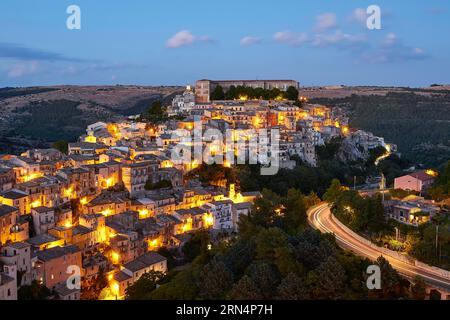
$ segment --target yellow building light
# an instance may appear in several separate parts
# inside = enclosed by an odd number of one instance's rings
[[[40,206],[42,205],[40,200],[36,200],[31,203],[31,208],[35,208]]]
[[[116,296],[118,296],[120,292],[120,287],[118,283],[114,281],[115,282],[112,282],[110,286],[111,288],[111,292]]]
[[[111,187],[115,185],[115,181],[113,177],[110,177],[105,180],[106,185],[106,189],[107,188]]]
[[[71,228],[73,226],[71,221],[70,220],[66,220],[65,224],[64,225],[65,228]]]
[[[89,202],[88,201],[87,197],[84,197],[80,199],[80,203],[81,205],[85,205]]]
[[[120,139],[121,138],[120,131],[117,125],[118,124],[110,123],[107,125],[107,129],[110,134],[116,139]]]
[[[438,176],[438,172],[435,171],[431,169],[429,169],[425,171],[426,173],[427,174],[431,176],[436,177]]]
[[[144,208],[145,209],[138,210],[139,216],[140,219],[144,219],[149,217],[150,213],[148,209]]]
[[[203,216],[203,223],[205,228],[208,228],[214,225],[214,218],[212,214],[210,213],[205,213]]]
[[[112,251],[111,256],[111,262],[114,264],[119,264],[120,262],[120,257],[119,253],[118,253],[114,251]]]
[[[107,217],[113,214],[113,211],[109,208],[107,209],[106,209],[100,212],[100,213],[106,217]]]
[[[248,96],[246,95],[240,95],[239,98],[240,101],[247,101],[248,100]]]
[[[148,243],[148,247],[149,251],[151,251],[156,249],[160,247],[161,245],[159,240],[157,239],[152,239],[154,240],[149,240]]]
[[[184,233],[192,230],[192,218],[188,218],[184,224],[183,223],[182,229],[182,233]]]
[[[173,161],[172,163],[170,160],[165,160],[167,161],[163,161],[161,164],[161,167],[164,168],[170,168],[174,167]]]
[[[40,172],[34,172],[36,173],[32,173],[28,175],[23,176],[20,178],[24,181],[22,182],[27,182],[35,179],[38,178],[42,177],[44,174]]]
[[[89,135],[85,137],[85,142],[91,143],[95,143],[97,142],[97,138],[95,136]]]
[[[63,189],[63,193],[64,197],[66,197],[70,199],[75,198],[74,189],[71,185],[69,188],[65,189]]]

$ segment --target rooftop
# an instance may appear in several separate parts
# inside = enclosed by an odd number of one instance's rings
[[[153,265],[161,262],[166,261],[166,258],[155,252],[147,252],[147,253],[136,259],[124,265],[124,268],[134,272],[144,269]]]

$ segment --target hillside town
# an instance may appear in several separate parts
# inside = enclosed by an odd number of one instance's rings
[[[114,122],[97,122],[88,126],[77,142],[68,143],[67,155],[55,149],[31,149],[19,155],[1,154],[0,162],[0,299],[16,300],[18,287],[37,281],[55,292],[54,299],[75,300],[81,299],[81,289],[68,281],[79,270],[83,289],[102,269],[108,280],[109,293],[104,299],[123,299],[127,288],[150,270],[168,272],[167,259],[156,251],[160,248],[180,249],[197,230],[208,230],[215,242],[237,232],[240,217],[251,213],[254,200],[261,196],[259,191],[241,192],[235,184],[224,181],[203,182],[187,174],[202,165],[200,161],[176,162],[172,155],[180,145],[195,148],[196,142],[186,141],[199,127],[202,132],[213,129],[222,133],[224,141],[227,132],[244,132],[248,141],[262,129],[279,132],[277,155],[280,168],[293,169],[298,159],[313,167],[317,165],[316,148],[336,137],[342,137],[354,159],[367,158],[371,150],[381,147],[392,152],[396,151],[395,145],[385,143],[384,139],[363,131],[349,128],[348,118],[341,109],[308,103],[307,98],[300,96],[291,101],[282,93],[291,88],[298,90],[298,83],[290,80],[256,81],[219,81],[199,80],[193,90],[189,85],[183,94],[176,96],[167,108],[168,119],[161,123],[150,123],[137,116]],[[405,204],[398,202],[386,204],[388,214],[396,219],[417,225],[422,222],[425,210],[432,216],[437,210],[430,202],[418,211],[419,200],[410,200]],[[233,99],[211,100],[211,94],[218,85],[227,88],[245,86],[267,90],[277,89],[281,94],[273,99],[254,99],[243,95]],[[247,145],[245,150],[203,137],[200,142],[202,149],[214,154],[231,152],[234,156],[251,153]],[[413,189],[421,183],[430,183],[429,175],[425,173],[410,177],[413,181],[397,179],[398,188]],[[235,164],[227,160],[219,164],[229,168]],[[419,211],[421,215],[420,219],[412,214]]]

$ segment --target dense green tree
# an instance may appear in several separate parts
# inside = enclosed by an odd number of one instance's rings
[[[148,299],[157,300],[191,300],[198,299],[199,295],[199,275],[202,271],[202,266],[197,263],[193,263],[191,266],[173,276],[171,280],[166,283],[162,284],[159,288],[153,291],[148,295]]]
[[[415,164],[422,164],[428,167],[437,167],[447,162],[450,157],[449,139],[450,129],[448,122],[450,118],[449,91],[444,91],[439,94],[422,94],[431,92],[423,89],[408,89],[402,92],[390,92],[385,95],[353,95],[345,98],[315,99],[309,102],[323,104],[331,107],[338,106],[347,110],[350,115],[350,126],[374,133],[385,138],[385,140],[397,144],[403,158],[411,159]],[[424,128],[433,128],[433,130],[424,130]]]
[[[226,265],[228,269],[233,272],[235,278],[240,278],[244,273],[247,268],[251,263],[254,259],[256,255],[255,246],[255,241],[251,240],[242,239],[236,242],[233,246],[231,246],[223,257],[223,261]]]
[[[307,286],[304,280],[295,273],[290,273],[284,278],[283,278],[280,284],[277,289],[278,294],[277,295],[277,299],[284,300],[305,300],[310,299],[310,294]]]
[[[438,178],[436,182],[433,186],[428,192],[433,198],[434,199],[438,201],[441,201],[445,199],[450,198],[450,161],[448,161],[444,167],[439,173]]]
[[[230,292],[229,298],[233,300],[261,300],[264,298],[259,289],[255,284],[253,280],[248,275],[244,275],[238,282],[234,284]]]
[[[384,257],[380,256],[375,263],[380,267],[381,277],[381,289],[377,290],[377,289],[369,291],[369,297],[375,299],[396,299],[405,295],[405,291],[404,282],[400,277],[398,273],[394,270],[390,264]]]
[[[222,166],[218,164],[207,165],[203,163],[201,165],[193,170],[186,174],[185,178],[187,179],[198,178],[202,182],[214,185],[219,185],[223,186],[223,184],[229,185],[238,181],[235,169]]]
[[[293,101],[297,101],[299,98],[299,92],[295,87],[291,86],[286,90],[286,91],[285,95],[286,99]]]
[[[256,239],[256,253],[258,259],[266,259],[272,262],[277,256],[277,250],[278,248],[286,246],[287,242],[287,237],[285,233],[281,229],[277,228],[270,228],[261,230]]]
[[[214,259],[204,266],[201,275],[199,284],[201,297],[202,296],[207,299],[217,299],[224,298],[226,293],[231,287],[233,284],[233,274],[226,266],[223,262],[216,259]]]
[[[339,198],[342,194],[343,190],[343,188],[339,180],[337,179],[333,179],[330,186],[325,193],[323,197],[323,199],[331,204],[334,204]]]
[[[108,286],[108,281],[105,272],[103,268],[99,268],[97,275],[92,278],[88,283],[84,283],[82,287],[81,294],[81,299],[84,300],[98,300],[102,290]]]
[[[146,299],[151,292],[156,289],[156,284],[163,279],[164,273],[157,271],[151,270],[151,271],[144,273],[139,279],[126,289],[126,300],[137,300]]]
[[[311,289],[312,298],[321,299],[337,299],[342,297],[344,286],[346,279],[345,271],[339,263],[334,257],[329,257],[314,271],[310,271],[308,274],[307,283]]]
[[[305,202],[304,204],[306,208],[310,208],[315,205],[319,204],[321,201],[321,200],[315,192],[311,191],[305,198]]]
[[[251,278],[253,282],[264,299],[272,299],[275,294],[275,288],[279,285],[280,281],[280,275],[278,270],[275,265],[269,262],[265,261],[256,261],[248,268],[247,273]]]
[[[162,180],[155,183],[154,183],[149,179],[148,179],[144,187],[147,190],[155,190],[165,188],[172,188],[172,184],[170,180]]]
[[[228,100],[232,100],[237,98],[238,97],[237,94],[236,86],[232,85],[228,90],[225,95],[225,98]]]
[[[68,142],[64,140],[59,140],[55,142],[54,142],[52,146],[53,148],[58,150],[63,153],[66,154],[68,153]]]
[[[153,124],[156,124],[164,122],[167,120],[167,115],[164,108],[163,107],[161,101],[157,100],[153,102],[152,102],[151,106],[142,114],[141,115],[141,119],[149,122]]]
[[[186,242],[182,248],[182,252],[184,256],[186,261],[192,261],[198,256],[207,252],[208,245],[210,241],[209,233],[203,229],[199,231],[195,232],[190,240]]]
[[[30,285],[21,286],[18,291],[18,300],[43,300],[47,299],[52,295],[52,291],[48,288],[38,282],[38,281],[34,280]]]
[[[210,99],[214,101],[215,100],[224,100],[225,98],[225,94],[222,86],[218,85],[217,85],[211,93],[210,95]]]
[[[306,229],[305,231],[296,235],[290,238],[290,242],[294,248],[294,254],[297,260],[303,264],[307,269],[316,269],[321,264],[326,261],[327,257],[334,256],[337,254],[335,244],[333,243],[327,238],[323,236],[318,232],[310,229]]]
[[[307,208],[305,202],[305,198],[303,194],[299,190],[290,188],[288,192],[285,203],[283,211],[284,211],[284,221],[286,226],[286,230],[290,230],[292,232],[296,231],[300,227],[305,227],[307,218],[306,212]]]

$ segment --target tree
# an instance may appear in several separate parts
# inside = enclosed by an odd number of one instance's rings
[[[412,299],[417,300],[424,300],[426,296],[426,285],[424,281],[420,276],[416,276],[414,280],[415,283],[412,285],[411,289],[411,293]]]
[[[290,273],[284,278],[283,278],[280,284],[277,289],[278,294],[277,295],[277,299],[284,300],[305,300],[310,298],[310,293],[309,295],[308,289],[305,282],[298,276],[294,273]]]
[[[210,242],[210,238],[208,232],[204,230],[199,231],[195,232],[190,240],[188,240],[182,248],[182,252],[184,255],[186,261],[191,261],[201,254],[207,252],[207,247]]]
[[[346,279],[345,271],[339,263],[334,257],[330,256],[325,262],[321,264],[317,270],[308,272],[307,284],[311,287],[311,293],[313,298],[322,299],[336,299],[341,297],[345,283]]]
[[[234,284],[229,294],[229,298],[233,300],[262,300],[263,297],[258,288],[250,276],[245,275],[235,284]]]
[[[222,86],[218,85],[217,85],[213,91],[211,93],[211,97],[210,95],[211,100],[224,100],[225,98],[225,94],[223,89]]]
[[[450,197],[450,162],[449,160],[442,171],[440,172],[437,180],[433,186],[428,192],[435,200],[440,201]]]
[[[275,288],[279,285],[280,281],[280,275],[278,270],[275,265],[269,262],[263,261],[256,261],[249,267],[248,274],[251,278],[253,282],[260,292],[264,299],[272,299],[275,293]]]
[[[256,241],[256,253],[258,259],[266,259],[272,262],[276,258],[277,250],[278,248],[286,246],[288,242],[286,234],[282,230],[278,228],[271,228],[267,229],[263,229],[257,236]]]
[[[285,95],[287,99],[292,101],[296,101],[298,100],[299,92],[295,87],[291,86],[286,90],[286,91]]]
[[[58,150],[63,153],[66,154],[68,153],[68,142],[64,140],[59,140],[55,142],[54,142],[52,146],[53,148]]]
[[[285,210],[284,217],[285,215],[285,224],[288,230],[295,231],[300,227],[306,225],[307,217],[306,211],[307,209],[305,203],[305,198],[303,194],[299,190],[291,188],[288,192],[286,199]]]
[[[231,271],[227,268],[225,264],[217,259],[214,259],[204,266],[202,272],[199,285],[200,289],[200,294],[207,299],[218,299],[223,298],[227,290],[230,289],[233,283],[233,275]]]
[[[172,188],[172,184],[170,180],[162,180],[155,183],[154,183],[149,179],[148,179],[144,187],[147,190],[153,190],[165,188]]]
[[[323,197],[323,199],[332,204],[334,204],[342,193],[343,189],[339,180],[337,179],[333,179],[330,186],[325,193]]]
[[[202,269],[198,264],[192,263],[189,267],[181,271],[176,274],[167,282],[163,284],[158,288],[149,293],[148,298],[154,300],[191,300],[198,299],[199,295],[199,274]]]
[[[149,294],[156,289],[157,283],[163,279],[164,273],[157,271],[152,270],[145,273],[133,284],[126,289],[126,300],[138,300],[147,299]]]
[[[99,268],[99,272],[97,274],[92,280],[88,282],[83,284],[81,292],[81,296],[83,300],[98,300],[99,297],[102,291],[102,290],[108,286],[108,281],[107,279],[103,268]]]
[[[228,90],[225,95],[225,98],[228,100],[232,100],[237,98],[238,96],[236,88],[233,84]]]
[[[39,282],[35,280],[28,286],[21,286],[18,291],[18,300],[44,300],[49,298],[52,294],[51,290],[49,289],[45,286],[39,283]]]
[[[311,191],[305,198],[305,204],[306,208],[309,208],[320,203],[321,201],[321,200],[315,192]]]
[[[380,256],[375,263],[380,267],[381,277],[381,290],[369,290],[369,298],[382,299],[395,299],[404,296],[404,283],[397,272],[384,257]]]
[[[151,106],[141,115],[141,118],[150,122],[154,124],[161,123],[167,120],[167,116],[163,107],[161,101],[157,100],[157,101],[152,102]]]

